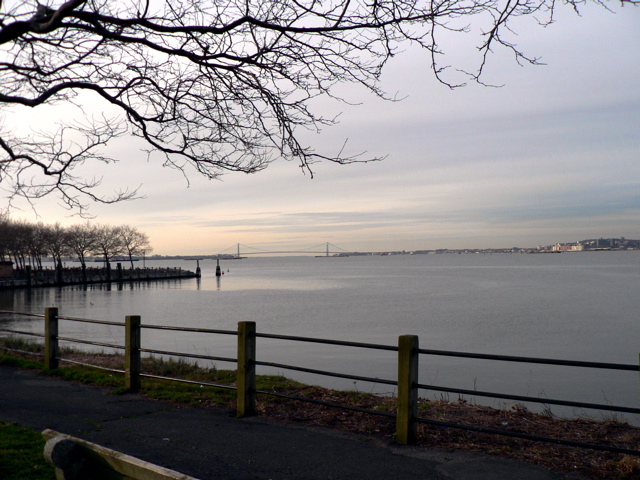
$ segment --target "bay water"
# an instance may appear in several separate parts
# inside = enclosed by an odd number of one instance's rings
[[[216,277],[214,260],[200,260],[203,278],[107,286],[49,288],[0,292],[0,309],[36,313],[51,305],[59,308],[60,315],[123,322],[126,315],[141,315],[143,324],[236,330],[238,321],[256,321],[258,332],[324,338],[397,346],[398,335],[419,335],[420,348],[630,364],[637,365],[640,348],[640,251],[609,251],[553,254],[449,254],[330,257],[253,257],[220,261],[224,275]],[[529,396],[640,407],[639,373],[429,356],[420,357],[420,383]],[[392,380],[396,377],[396,353],[258,338],[257,356],[259,360]],[[235,337],[144,329],[142,347],[235,358]],[[393,386],[258,367],[258,373],[279,373],[305,382],[336,388],[393,394]],[[60,335],[122,345],[123,328],[61,321]],[[1,315],[0,327],[43,332],[42,319]],[[146,267],[178,267],[195,271],[196,260],[145,260]],[[464,400],[508,409],[512,402],[465,395]],[[552,414],[601,418],[589,410],[579,411],[550,406]],[[459,396],[421,391],[422,396],[457,400]],[[199,361],[220,368],[235,368],[232,363]],[[634,415],[616,415],[626,421],[640,423]],[[528,408],[539,411],[546,406],[530,404]]]

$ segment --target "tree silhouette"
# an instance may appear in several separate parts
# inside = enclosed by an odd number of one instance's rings
[[[229,171],[251,173],[260,171],[276,158],[295,160],[308,173],[316,161],[343,163],[377,160],[373,157],[318,151],[301,140],[300,132],[334,124],[335,120],[316,113],[310,105],[316,97],[340,98],[335,87],[340,84],[357,84],[386,99],[377,82],[387,61],[410,43],[423,48],[435,77],[453,89],[469,80],[481,82],[488,55],[499,47],[507,48],[519,62],[538,63],[514,43],[513,20],[524,16],[543,25],[551,23],[555,0],[211,0],[133,1],[69,0],[65,2],[0,1],[0,104],[6,120],[0,126],[0,185],[9,192],[9,198],[23,197],[31,200],[57,194],[68,207],[82,211],[90,200],[109,203],[136,197],[136,190],[123,190],[105,196],[100,188],[101,180],[80,167],[117,161],[102,149],[119,136],[132,135],[145,141],[148,153],[161,152],[165,165],[186,173],[192,169],[210,179]],[[65,104],[88,105],[111,113],[95,116],[88,112],[83,118],[53,126],[50,130],[18,135],[11,121],[14,106],[38,107]],[[441,37],[479,31],[477,68],[462,79],[448,74],[460,71],[448,68]],[[576,10],[583,0],[564,0]]]

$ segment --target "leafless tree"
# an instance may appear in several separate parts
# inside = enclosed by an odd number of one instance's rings
[[[319,160],[346,163],[377,159],[334,152],[317,151],[301,140],[300,131],[333,124],[335,119],[322,117],[310,107],[316,97],[336,98],[338,84],[353,83],[385,98],[377,83],[386,61],[410,44],[422,46],[436,78],[453,88],[465,82],[448,74],[460,71],[456,68],[447,69],[442,38],[477,33],[478,62],[466,76],[479,82],[490,53],[502,46],[520,62],[537,64],[537,59],[524,53],[514,40],[515,19],[526,17],[545,26],[552,21],[556,0],[170,0],[153,1],[51,0],[0,0],[0,105],[5,111],[5,128],[0,127],[0,181],[11,197],[33,199],[57,193],[68,207],[82,210],[89,200],[115,202],[136,197],[136,190],[115,191],[111,196],[102,194],[100,177],[87,176],[81,165],[116,161],[101,149],[125,133],[143,139],[150,152],[160,152],[166,166],[215,178],[226,171],[259,172],[276,158],[295,159],[307,172]],[[115,115],[95,118],[89,111],[81,122],[62,124],[48,131],[21,136],[12,131],[11,106],[38,107],[74,103],[90,102]],[[573,8],[589,1],[604,4],[603,0],[563,0]]]
[[[83,270],[83,272],[86,268],[86,257],[96,250],[96,229],[88,220],[86,223],[74,225],[68,228],[68,242],[69,246],[80,262]]]
[[[122,225],[120,228],[120,236],[124,252],[129,258],[132,270],[134,268],[133,263],[133,256],[138,255],[143,251],[148,252],[152,251],[151,244],[147,234],[140,232],[137,228],[126,225]]]
[[[29,239],[30,241],[29,245],[30,259],[31,257],[30,263],[38,269],[43,269],[42,261],[49,253],[50,227],[41,222],[34,225],[30,225],[32,233]]]
[[[44,233],[46,245],[49,253],[53,259],[56,268],[62,268],[62,258],[72,254],[72,250],[69,246],[69,237],[68,230],[62,226],[58,221],[56,223],[47,227]]]
[[[8,249],[16,267],[20,269],[24,269],[27,267],[30,256],[30,247],[32,240],[34,229],[32,225],[25,221],[12,221],[8,223],[6,231],[6,238],[8,245]]]
[[[108,273],[110,269],[110,262],[115,256],[123,254],[124,250],[120,233],[120,227],[108,225],[98,225],[95,230],[95,254],[103,256]]]
[[[11,244],[10,241],[10,236],[11,220],[7,212],[0,212],[0,261],[8,261],[10,257],[11,250],[10,249]]]
[[[34,226],[24,221],[16,221],[11,219],[5,212],[0,218],[0,260],[6,260],[13,261],[17,268],[25,268],[31,255],[32,250],[31,248]]]

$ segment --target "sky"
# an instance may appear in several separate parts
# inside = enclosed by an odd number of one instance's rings
[[[382,162],[349,165],[317,164],[312,179],[293,163],[278,160],[259,174],[228,174],[212,182],[192,174],[188,182],[179,172],[161,167],[138,148],[136,142],[126,138],[117,145],[121,162],[115,167],[95,169],[107,186],[140,188],[141,199],[114,205],[93,205],[90,210],[95,222],[134,225],[149,235],[156,255],[234,253],[236,243],[266,250],[299,250],[328,242],[347,251],[382,251],[451,248],[483,248],[528,247],[600,237],[640,237],[640,8],[611,3],[612,13],[594,5],[584,7],[580,17],[566,6],[557,11],[556,22],[544,29],[530,24],[519,30],[518,45],[546,64],[519,66],[508,52],[497,50],[487,66],[485,82],[503,86],[495,88],[471,84],[453,91],[435,80],[423,53],[409,48],[387,66],[380,87],[403,98],[402,102],[385,102],[362,90],[346,87],[344,91],[354,105],[323,103],[317,107],[341,116],[339,124],[307,137],[310,143],[337,152],[346,140],[350,151],[386,157]],[[36,212],[24,205],[12,214],[13,218],[68,224],[83,222],[50,198],[36,205]],[[452,60],[465,61],[471,50],[452,46]]]

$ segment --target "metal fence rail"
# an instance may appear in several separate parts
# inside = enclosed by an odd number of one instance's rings
[[[0,331],[4,332],[17,334],[30,336],[34,336],[42,338],[46,337],[43,335],[45,334],[41,334],[33,332],[22,331],[18,330],[6,329],[1,329]]]
[[[546,404],[590,409],[635,414],[640,414],[640,408],[618,406],[561,400],[552,399],[527,396],[523,396],[464,389],[437,386],[433,385],[417,384],[416,386],[421,389],[466,395],[520,401],[524,402]]]
[[[146,378],[156,379],[175,382],[189,384],[193,384],[201,386],[207,386],[231,390],[235,390],[237,389],[233,386],[211,382],[207,382],[198,380],[192,380],[151,374],[140,373],[140,376]]]
[[[76,343],[90,345],[103,347],[117,349],[125,350],[125,347],[121,345],[111,344],[86,340],[72,338],[70,337],[58,336],[58,341],[64,341],[72,343]]]
[[[351,380],[364,381],[374,383],[386,384],[396,386],[398,381],[381,379],[380,378],[368,377],[340,373],[295,366],[284,364],[269,362],[258,361],[256,360],[254,365],[261,366],[265,366],[285,369],[290,370],[338,378],[342,378]]]
[[[169,330],[174,331],[181,331],[199,333],[205,333],[227,335],[237,335],[237,331],[232,330],[210,329],[200,328],[186,327],[170,326],[164,325],[144,324],[140,324],[140,328],[145,329]]]
[[[415,418],[418,422],[441,427],[457,429],[480,433],[511,437],[534,441],[575,447],[609,452],[635,456],[640,456],[640,451],[636,450],[613,446],[580,442],[570,440],[548,437],[534,435],[518,432],[499,430],[476,426],[459,424],[423,418]]]
[[[113,367],[107,367],[86,362],[83,362],[59,357],[58,360],[62,362],[67,363],[88,367],[95,368],[101,370],[107,371],[124,374],[126,370],[111,368]]]
[[[146,353],[163,355],[170,356],[177,356],[187,358],[199,359],[216,361],[220,361],[232,363],[236,363],[238,359],[229,357],[222,357],[205,355],[191,354],[180,352],[151,349],[141,348],[138,350],[142,353]]]
[[[538,358],[533,357],[511,356],[450,351],[427,349],[418,349],[418,353],[437,356],[444,356],[466,358],[524,363],[564,366],[606,369],[628,371],[639,371],[639,366],[626,364],[608,363],[579,361]]]
[[[125,323],[121,322],[106,321],[102,320],[98,320],[79,318],[73,317],[57,316],[58,320],[65,320],[82,323],[99,324],[103,325],[118,326],[122,327],[125,326]]]
[[[313,343],[352,347],[391,351],[398,352],[398,347],[396,346],[346,341],[308,337],[273,334],[261,333],[257,333],[254,335],[258,338],[266,338]]]
[[[237,331],[147,324],[142,324],[139,316],[127,316],[125,322],[117,322],[58,316],[57,308],[47,308],[44,315],[30,314],[0,310],[0,314],[20,315],[44,318],[44,334],[11,329],[0,329],[0,333],[35,336],[45,339],[45,369],[56,369],[59,361],[106,370],[124,374],[126,389],[136,392],[140,387],[140,377],[233,390],[237,392],[237,416],[253,415],[255,411],[256,394],[266,395],[388,417],[396,419],[396,440],[401,444],[414,443],[417,439],[417,425],[421,423],[435,426],[524,439],[555,444],[640,456],[640,451],[609,445],[599,445],[523,433],[441,421],[419,417],[417,408],[418,390],[426,390],[519,401],[636,414],[640,414],[640,408],[597,404],[446,387],[419,383],[418,368],[420,355],[459,357],[473,359],[627,371],[640,371],[638,365],[565,360],[424,349],[419,348],[418,336],[401,335],[397,346],[255,332],[255,322],[239,322]],[[398,378],[393,380],[347,374],[259,360],[256,356],[256,338],[265,338],[290,342],[301,342],[398,352]],[[276,368],[327,376],[397,386],[396,413],[371,409],[256,388],[256,366]],[[144,373],[141,368],[142,353],[235,363],[237,367],[236,385],[230,385]],[[179,331],[215,335],[231,335],[237,337],[237,358],[192,354],[142,347],[141,332],[145,329]],[[124,350],[125,370],[111,368],[63,358],[60,354],[59,341],[84,344]],[[58,320],[124,327],[124,346],[60,336],[58,332]]]
[[[298,401],[332,407],[341,409],[381,416],[392,418],[396,418],[396,413],[373,410],[360,407],[333,402],[288,394],[280,392],[276,392],[264,390],[256,390],[256,392],[261,394]]]
[[[0,310],[0,314],[13,314],[21,316],[33,317],[37,317],[44,318],[44,314],[38,314],[23,312],[17,312],[5,310]]]

